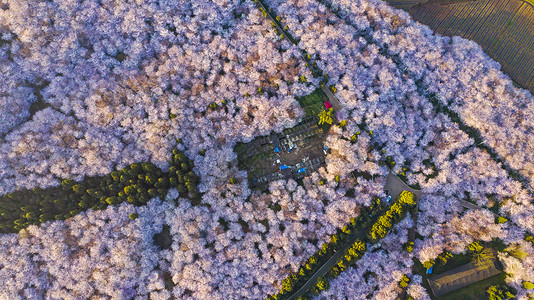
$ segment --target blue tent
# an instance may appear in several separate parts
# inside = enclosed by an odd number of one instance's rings
[[[275,148],[274,150],[277,154],[279,152],[279,148]]]
[[[300,173],[305,172],[305,168],[302,168],[298,170],[297,173]]]
[[[426,274],[432,274],[433,266],[431,267],[430,268],[426,270]]]
[[[280,168],[282,170],[286,169],[287,168],[289,167],[285,165],[281,165]]]

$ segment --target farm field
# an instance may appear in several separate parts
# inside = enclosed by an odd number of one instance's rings
[[[416,5],[421,4],[428,2],[428,0],[392,0],[390,1],[385,1],[389,4],[394,7],[398,9],[402,9],[407,11]]]
[[[520,0],[479,0],[477,1],[459,1],[455,3],[440,1],[386,1],[394,7],[407,10],[412,17],[417,21],[428,26],[437,33],[448,36],[460,36],[474,41],[480,45],[488,55],[501,64],[502,71],[509,75],[517,84],[534,93],[534,6],[532,2]]]

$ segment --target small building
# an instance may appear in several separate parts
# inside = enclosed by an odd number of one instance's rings
[[[327,110],[331,108],[332,108],[332,106],[330,102],[329,101],[325,101],[327,102],[324,102],[325,107]]]
[[[492,261],[487,264],[479,266],[472,262],[434,276],[428,279],[429,284],[433,293],[437,298],[453,291],[464,287],[498,274],[501,272],[495,264],[495,261]]]

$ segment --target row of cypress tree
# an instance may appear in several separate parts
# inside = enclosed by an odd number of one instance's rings
[[[53,220],[63,220],[89,209],[97,210],[104,209],[109,205],[116,205],[125,201],[137,206],[144,205],[150,199],[157,196],[164,199],[169,188],[176,188],[182,196],[190,197],[197,205],[201,199],[197,189],[198,177],[192,170],[194,163],[181,151],[174,149],[170,161],[171,166],[169,172],[165,172],[150,162],[135,163],[104,176],[87,177],[80,182],[68,179],[63,180],[59,186],[42,189],[38,187],[31,189],[26,189],[0,196],[0,233],[16,232],[31,225],[36,225]]]

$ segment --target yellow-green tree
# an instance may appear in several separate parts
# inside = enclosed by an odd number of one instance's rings
[[[480,267],[486,266],[491,264],[495,257],[495,255],[491,248],[485,248],[480,251],[476,252],[472,255],[472,259],[475,264]]]
[[[319,125],[325,124],[332,124],[333,122],[332,114],[333,112],[333,108],[329,108],[331,109],[320,111],[322,112],[318,114],[319,120]]]

